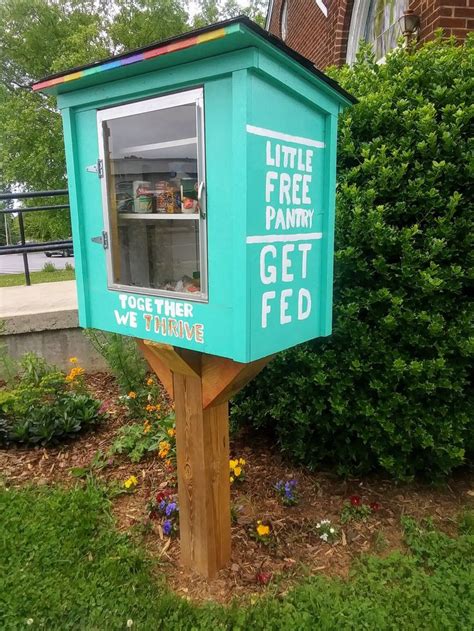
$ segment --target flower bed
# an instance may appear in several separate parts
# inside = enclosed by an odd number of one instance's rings
[[[21,485],[27,483],[72,485],[85,483],[92,477],[107,487],[119,529],[140,539],[154,558],[159,559],[170,584],[178,593],[198,600],[211,598],[223,602],[236,597],[255,596],[268,589],[281,594],[307,574],[326,574],[346,577],[353,559],[366,552],[385,554],[402,546],[401,516],[409,514],[418,519],[432,518],[440,529],[455,534],[455,518],[469,499],[472,486],[467,476],[450,481],[449,487],[435,489],[421,485],[397,485],[388,480],[373,478],[343,480],[325,472],[313,473],[287,465],[272,445],[252,445],[252,435],[231,441],[230,475],[232,511],[232,562],[210,583],[182,567],[179,561],[179,506],[174,468],[167,463],[169,452],[161,458],[159,440],[154,451],[145,451],[139,462],[131,462],[129,452],[110,454],[111,449],[125,429],[139,424],[142,437],[151,435],[144,421],[130,418],[127,404],[120,396],[115,382],[109,375],[85,375],[85,384],[107,410],[107,420],[93,433],[85,434],[67,445],[35,449],[0,449],[0,468],[6,485]],[[171,408],[162,392],[156,400],[162,407],[161,419],[149,419],[154,432],[164,432]]]

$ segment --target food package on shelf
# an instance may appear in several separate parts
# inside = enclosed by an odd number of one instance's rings
[[[147,181],[139,181],[137,180],[133,182],[134,211],[134,213],[140,213],[149,214],[153,212],[153,195],[151,189],[151,182]]]

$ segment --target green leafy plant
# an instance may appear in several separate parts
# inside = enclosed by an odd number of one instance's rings
[[[70,469],[70,472],[73,477],[80,478],[89,479],[93,479],[95,473],[100,471],[107,467],[109,463],[107,456],[99,449],[94,455],[89,465],[78,467],[74,467]]]
[[[47,445],[71,437],[84,430],[95,426],[102,420],[101,403],[88,393],[83,382],[83,368],[73,367],[67,377],[54,367],[47,364],[44,359],[30,353],[21,360],[20,374],[17,387],[0,391],[0,444],[8,444],[14,443]]]
[[[367,521],[367,520],[374,510],[368,505],[362,502],[361,497],[353,495],[350,499],[344,503],[341,514],[341,523],[345,524],[351,521]]]
[[[137,347],[135,339],[117,334],[104,332],[92,329],[88,329],[83,332],[90,341],[95,349],[107,362],[112,372],[116,378],[122,393],[127,394],[130,392],[136,393],[143,389],[146,380],[147,366]]]
[[[57,269],[53,263],[51,262],[45,262],[42,269],[43,272],[53,272],[57,271]]]
[[[462,513],[459,520],[459,532],[463,534],[474,536],[474,509],[470,508],[466,508]]]
[[[144,423],[136,423],[125,425],[119,428],[117,435],[109,451],[109,455],[122,454],[127,454],[132,462],[137,464],[147,453],[156,452],[165,462],[170,468],[174,465],[176,457],[175,422],[174,415],[170,415],[152,423],[146,420]]]
[[[301,345],[278,355],[237,397],[232,410],[234,419],[273,434],[285,453],[310,466],[331,466],[343,475],[380,469],[403,481],[420,474],[431,479],[445,476],[472,456],[474,444],[474,392],[471,381],[474,345],[472,297],[474,213],[473,202],[472,138],[474,73],[474,37],[470,36],[462,46],[452,39],[436,39],[410,54],[401,49],[387,56],[385,64],[378,64],[365,48],[354,66],[332,71],[332,75],[360,101],[341,116],[339,132],[333,324],[333,335]]]
[[[0,373],[2,378],[9,384],[13,383],[18,373],[19,365],[17,361],[11,357],[8,351],[8,348],[5,342],[3,342],[2,337],[5,333],[5,322],[0,320]]]
[[[139,351],[135,339],[121,335],[88,329],[85,333],[97,352],[101,354],[107,362],[119,385],[121,392],[120,402],[128,408],[130,416],[135,419],[144,418],[151,420],[157,417],[164,416],[167,410],[167,406],[162,394],[162,390],[154,376],[147,376],[148,366]]]

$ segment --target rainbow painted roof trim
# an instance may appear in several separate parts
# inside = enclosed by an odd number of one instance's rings
[[[70,81],[85,77],[115,68],[132,64],[191,47],[214,40],[223,38],[226,34],[226,28],[221,28],[166,44],[162,44],[148,50],[137,53],[133,52],[121,58],[114,60],[101,63],[98,65],[87,68],[41,81],[32,85],[32,90],[37,91]]]
[[[345,102],[356,103],[356,99],[346,91],[335,81],[316,68],[312,62],[286,45],[283,41],[265,30],[245,16],[239,16],[186,33],[119,55],[100,61],[51,75],[33,83],[31,87],[35,91],[45,90],[51,93],[74,90],[75,86],[64,85],[74,81],[90,77],[89,85],[98,83],[102,80],[94,75],[110,70],[116,70],[133,64],[155,59],[179,51],[188,50],[201,44],[206,44],[225,39],[224,44],[229,51],[234,47],[253,46],[278,49],[334,90],[343,98]],[[234,39],[234,46],[230,43]],[[78,87],[83,86],[81,81]]]

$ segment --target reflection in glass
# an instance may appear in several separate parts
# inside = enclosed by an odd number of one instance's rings
[[[116,285],[183,293],[197,296],[201,294],[200,245],[200,211],[198,199],[198,126],[195,102],[146,112],[132,113],[102,121],[102,126],[111,238],[113,281]]]

